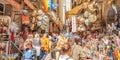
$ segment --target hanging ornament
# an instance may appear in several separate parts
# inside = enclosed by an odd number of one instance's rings
[[[86,29],[84,25],[81,29],[81,31],[85,31]]]
[[[89,16],[89,12],[87,11],[85,11],[84,16],[87,18]]]
[[[94,4],[95,3],[92,3],[88,5],[89,10],[94,11],[95,11]]]
[[[43,11],[42,10],[38,10],[38,14],[43,14]]]
[[[35,25],[33,24],[32,23],[31,30],[34,30]]]
[[[81,31],[81,28],[79,27],[76,29],[79,31]]]
[[[39,20],[42,20],[42,16],[37,16],[38,21]]]
[[[86,19],[85,22],[86,25],[89,25],[90,24],[90,20],[88,19]]]
[[[37,24],[39,26],[41,26],[41,21],[38,21]]]
[[[41,28],[44,29],[46,28],[44,24],[41,24]]]
[[[110,4],[114,1],[113,0],[109,0],[108,3],[109,4]]]
[[[85,20],[85,18],[80,18],[80,20],[83,24]]]
[[[32,14],[34,16],[36,16],[37,15],[37,11],[35,9]]]
[[[36,21],[35,17],[33,17],[32,22],[33,23],[35,23],[35,19]]]
[[[13,30],[15,31],[13,32],[17,32],[19,29],[18,24],[14,22],[13,21],[10,25],[10,29]]]
[[[90,15],[88,19],[89,19],[91,23],[94,23],[97,19],[96,15]]]
[[[43,18],[43,19],[45,22],[49,21],[49,19],[45,14]]]
[[[56,25],[58,27],[60,27],[60,23],[57,22]]]

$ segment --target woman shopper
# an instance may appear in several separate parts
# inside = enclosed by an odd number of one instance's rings
[[[36,50],[37,60],[40,60],[40,53],[41,41],[38,33],[35,33],[33,40],[33,46]]]
[[[50,39],[49,39],[47,34],[44,34],[42,38],[41,39],[41,57],[40,55],[41,60],[45,60],[45,59],[47,55],[50,51],[52,43],[51,43]]]
[[[81,55],[83,55],[82,51],[83,53],[82,48],[79,44],[79,39],[75,38],[74,41],[74,45],[72,47],[72,56],[73,60],[81,60],[80,57],[81,59]]]

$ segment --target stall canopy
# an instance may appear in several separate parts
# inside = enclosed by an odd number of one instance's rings
[[[74,8],[67,12],[67,17],[71,17],[73,15],[77,15],[84,6],[85,5],[88,3],[83,3],[85,4],[82,4]]]
[[[34,11],[35,8],[32,3],[28,0],[24,0],[25,4],[27,4],[29,8],[33,9]]]
[[[21,9],[21,8],[20,4],[13,0],[3,0],[8,3],[9,3],[13,6],[19,10]]]
[[[81,11],[82,5],[81,5],[79,6],[78,6],[74,8],[67,12],[68,15],[73,15],[78,13],[79,11],[80,9]]]

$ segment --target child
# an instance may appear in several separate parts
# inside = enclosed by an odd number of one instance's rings
[[[33,50],[32,43],[28,42],[26,45],[27,48],[25,49],[24,56],[24,60],[33,60],[34,58],[33,59],[34,55],[35,55]]]

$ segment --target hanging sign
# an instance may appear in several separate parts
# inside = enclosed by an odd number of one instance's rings
[[[23,15],[22,18],[22,24],[29,24],[29,15]]]
[[[72,19],[72,32],[76,32],[76,16],[73,16]]]

